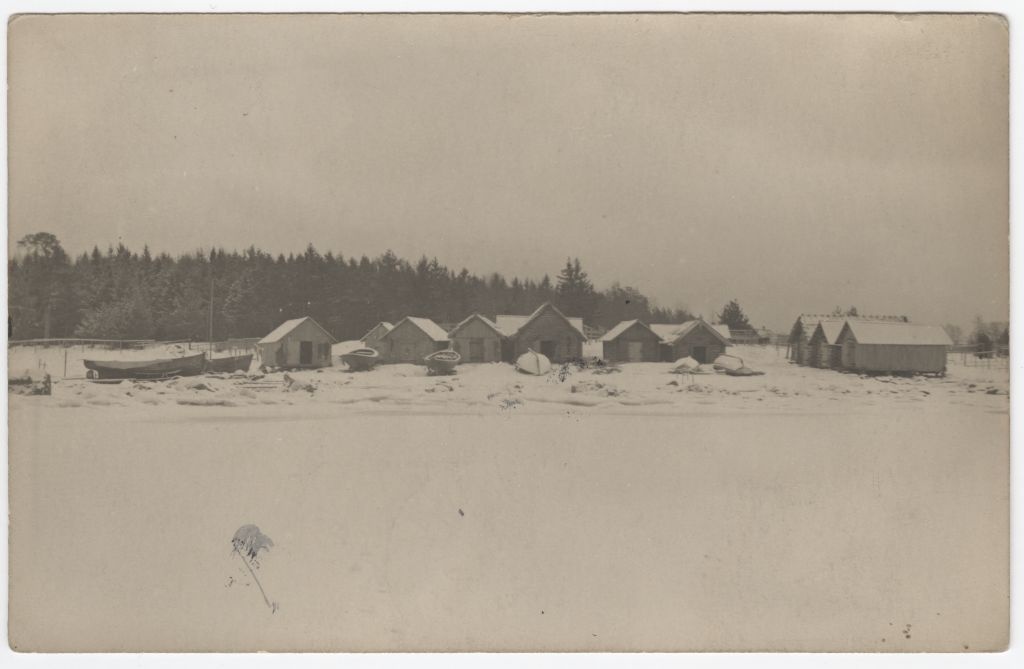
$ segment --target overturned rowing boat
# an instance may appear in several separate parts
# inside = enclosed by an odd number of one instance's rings
[[[379,361],[380,355],[377,350],[370,348],[360,348],[341,355],[341,359],[347,366],[350,371],[361,371],[368,370],[375,366]]]
[[[205,371],[225,373],[239,371],[247,372],[252,364],[253,354],[245,354],[245,355],[210,358],[207,361]]]
[[[201,374],[204,370],[206,358],[204,352],[192,355],[173,358],[146,360],[83,360],[84,366],[90,371],[86,374],[91,378],[108,379],[131,379],[164,378],[172,376],[188,376]]]
[[[515,363],[515,368],[520,372],[533,375],[544,375],[551,371],[551,362],[545,355],[538,353],[532,349],[528,349],[528,351],[520,356]]]
[[[456,367],[461,360],[461,355],[457,352],[451,349],[447,349],[432,353],[424,358],[426,364],[430,372],[436,374],[449,374],[454,373]]]

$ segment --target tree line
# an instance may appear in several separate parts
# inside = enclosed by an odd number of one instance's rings
[[[54,234],[42,232],[22,237],[9,264],[10,339],[59,338],[206,340],[210,335],[211,313],[214,339],[261,337],[286,319],[310,315],[340,340],[357,339],[379,321],[396,321],[407,315],[425,316],[441,323],[454,323],[476,311],[492,318],[498,313],[527,314],[548,300],[568,315],[582,317],[587,324],[608,329],[622,320],[638,318],[647,322],[679,323],[693,318],[685,309],[662,309],[635,288],[615,283],[605,290],[597,290],[578,259],[569,259],[553,281],[547,274],[539,280],[473,275],[465,268],[455,271],[426,256],[413,263],[387,251],[374,258],[319,252],[311,243],[303,254],[275,255],[251,247],[241,252],[215,249],[178,255],[152,254],[148,247],[137,253],[120,244],[70,258]]]

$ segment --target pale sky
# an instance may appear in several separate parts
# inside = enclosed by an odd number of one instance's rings
[[[10,26],[10,239],[41,230],[55,233],[72,254],[117,243],[175,253],[214,246],[288,253],[313,242],[322,252],[375,256],[388,248],[413,261],[423,253],[453,268],[534,277],[557,274],[568,255],[579,257],[599,289],[616,280],[635,286],[664,306],[685,306],[710,318],[728,299],[738,298],[754,324],[786,329],[798,314],[856,305],[862,313],[906,314],[916,322],[968,324],[974,316],[1008,321],[1008,34],[1000,18],[971,16],[793,15],[448,16],[136,16],[22,17]]]

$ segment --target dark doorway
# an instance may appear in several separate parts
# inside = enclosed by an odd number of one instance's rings
[[[481,338],[472,338],[469,343],[469,362],[484,362],[484,340]]]
[[[300,341],[299,364],[302,365],[312,365],[313,361],[313,342],[309,341]]]
[[[542,340],[540,343],[540,353],[547,357],[550,360],[554,361],[556,353],[556,341],[550,340]]]
[[[707,357],[707,346],[694,346],[691,350],[691,354],[694,359],[699,363],[704,364],[708,362]]]

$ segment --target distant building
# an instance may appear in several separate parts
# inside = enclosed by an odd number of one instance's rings
[[[601,338],[603,359],[609,362],[656,362],[662,360],[662,338],[650,327],[639,320],[634,319],[621,322],[609,331]]]
[[[730,343],[728,335],[723,333],[722,327],[727,333],[727,326],[713,326],[702,319],[698,319],[679,324],[653,324],[649,327],[661,338],[662,360],[672,361],[686,357],[691,357],[703,364],[713,362],[719,355],[723,354]]]
[[[843,326],[836,342],[841,350],[841,366],[847,370],[871,373],[923,373],[942,374],[946,372],[947,352],[952,342],[942,327],[893,321],[870,321],[850,319]]]
[[[769,344],[772,340],[773,333],[765,327],[758,329],[737,329],[727,328],[728,337],[733,344],[741,344],[764,345]],[[716,329],[720,327],[716,325]]]
[[[261,366],[286,369],[297,368],[316,368],[330,366],[332,362],[331,353],[331,345],[337,341],[331,334],[310,317],[306,317],[285,321],[257,343]]]
[[[837,324],[840,329],[847,321],[872,322],[907,323],[907,318],[899,316],[848,316],[832,314],[823,315],[801,314],[797,319],[792,327],[787,341],[788,347],[787,354],[790,360],[799,364],[807,366],[819,364],[815,360],[815,352],[811,347],[811,338],[816,328],[819,323],[828,324],[831,332]]]
[[[368,348],[372,348],[380,353],[382,352],[380,341],[394,326],[388,322],[381,322],[376,325],[361,338],[361,342]]]
[[[811,365],[812,353],[810,346],[810,339],[817,325],[822,322],[837,323],[841,328],[846,319],[842,316],[817,315],[809,314],[801,314],[797,319],[791,329],[788,341],[788,356],[790,360],[802,365]]]
[[[582,358],[582,345],[586,339],[582,319],[567,317],[550,303],[544,303],[529,316],[507,315],[498,315],[495,322],[498,330],[507,337],[503,358],[512,362],[530,349],[547,356],[552,362],[560,363]]]
[[[478,313],[474,313],[453,327],[448,335],[453,347],[462,357],[462,362],[500,362],[502,358],[502,347],[505,337],[495,323]]]
[[[450,343],[447,333],[431,319],[415,317],[405,317],[379,339],[382,362],[391,363],[408,363],[423,364],[426,356],[436,351],[448,348]]]

